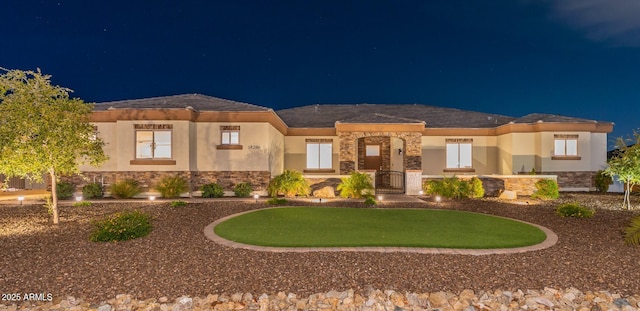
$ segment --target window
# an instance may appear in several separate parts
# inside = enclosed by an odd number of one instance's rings
[[[306,144],[307,158],[307,170],[332,170],[332,139],[308,139]]]
[[[240,130],[240,126],[222,126],[220,127],[221,133],[221,144],[226,145],[235,145],[239,144]]]
[[[162,131],[138,130],[136,133],[136,159],[171,159],[172,155],[171,148],[171,131]]]
[[[563,135],[555,134],[554,137],[554,150],[553,159],[579,159],[578,154],[578,135]]]
[[[472,139],[446,139],[446,169],[472,169]]]
[[[380,145],[366,145],[365,150],[365,156],[380,156]]]

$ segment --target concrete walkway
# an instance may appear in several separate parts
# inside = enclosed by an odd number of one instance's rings
[[[484,255],[521,253],[545,249],[557,244],[558,236],[552,231],[545,227],[531,223],[519,221],[536,227],[543,231],[547,238],[541,243],[535,245],[523,247],[502,249],[465,249],[431,248],[399,247],[270,247],[250,245],[227,240],[215,234],[214,229],[216,225],[229,219],[253,211],[247,211],[224,217],[210,224],[204,228],[204,236],[214,242],[225,246],[256,251],[275,252],[279,253],[292,252],[298,253],[305,252],[370,252],[393,253],[400,252],[426,254],[472,255],[477,256]]]

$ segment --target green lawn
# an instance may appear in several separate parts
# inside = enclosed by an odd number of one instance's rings
[[[344,208],[289,207],[253,211],[227,220],[217,225],[214,230],[217,235],[229,240],[251,245],[289,247],[321,247],[374,246],[420,247],[455,248],[475,249],[508,248],[533,245],[545,241],[546,235],[538,228],[518,221],[474,213],[444,210],[400,209],[366,209]]]

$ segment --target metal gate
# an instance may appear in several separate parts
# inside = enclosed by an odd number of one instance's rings
[[[376,194],[405,194],[405,176],[404,172],[398,171],[377,171],[375,176],[375,180]]]

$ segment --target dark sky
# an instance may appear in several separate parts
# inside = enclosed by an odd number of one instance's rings
[[[319,103],[417,103],[508,115],[518,117],[531,113],[550,113],[617,123],[609,139],[630,134],[640,125],[640,0],[502,0],[480,1],[437,0],[421,1],[136,1],[50,1],[10,0],[2,3],[0,66],[9,69],[40,70],[53,76],[53,83],[73,89],[74,95],[90,103],[188,93],[197,93],[261,105],[276,109]]]

